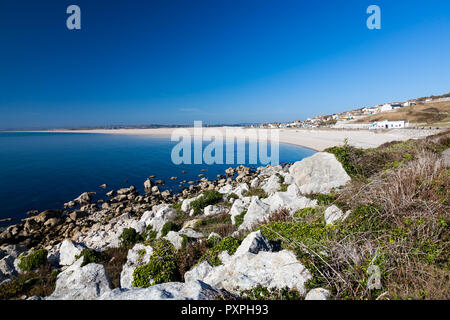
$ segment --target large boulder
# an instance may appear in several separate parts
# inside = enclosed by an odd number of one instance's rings
[[[69,239],[65,239],[62,243],[60,248],[59,251],[59,264],[63,266],[67,266],[72,264],[75,262],[76,258],[82,251],[83,250],[87,248],[85,244],[81,243],[74,242]]]
[[[45,299],[52,300],[92,300],[97,298],[106,293],[111,291],[110,286],[110,282],[103,265],[94,263],[88,264],[82,267],[81,266],[83,259],[78,259],[77,261],[57,276],[56,287],[54,293]]]
[[[188,282],[199,280],[208,284],[217,289],[224,289],[229,292],[238,294],[244,290],[250,290],[261,286],[262,287],[273,289],[279,289],[288,288],[297,290],[302,295],[306,294],[305,286],[305,282],[311,279],[311,274],[296,258],[295,254],[291,251],[285,250],[277,252],[271,252],[272,248],[260,231],[252,233],[246,237],[233,256],[219,255],[223,264],[216,267],[212,267],[206,262],[200,264],[185,274],[185,280]]]
[[[132,287],[133,277],[133,273],[136,268],[143,265],[147,264],[149,260],[153,253],[153,250],[150,246],[146,246],[142,244],[136,244],[133,248],[128,251],[127,261],[123,267],[120,277],[120,284],[121,288],[128,288]]]
[[[214,300],[220,293],[207,284],[200,281],[193,281],[188,283],[174,282],[164,283],[151,286],[147,288],[114,289],[103,294],[99,299],[104,300]]]
[[[319,152],[310,157],[306,158],[301,161],[295,163],[290,167],[289,172],[294,178],[295,182],[299,188],[301,193],[305,194],[322,193],[329,193],[334,188],[345,185],[351,179],[335,156],[332,154],[324,152]]]

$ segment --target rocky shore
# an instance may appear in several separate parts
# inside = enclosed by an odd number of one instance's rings
[[[66,204],[62,210],[48,210],[24,219],[21,223],[7,227],[0,235],[0,286],[7,286],[23,275],[46,266],[51,289],[19,297],[25,299],[234,299],[259,295],[282,298],[293,295],[307,299],[328,299],[334,293],[330,285],[316,281],[317,265],[307,263],[303,255],[328,256],[306,248],[302,254],[294,245],[296,240],[289,240],[290,246],[274,239],[274,233],[279,239],[285,236],[285,229],[268,229],[263,226],[274,222],[276,227],[296,228],[305,225],[297,221],[320,219],[320,232],[330,232],[354,215],[355,208],[335,201],[336,192],[341,192],[355,181],[348,165],[334,149],[327,152],[320,152],[299,162],[282,165],[253,168],[242,166],[228,169],[214,181],[202,178],[179,193],[173,194],[168,190],[161,192],[155,180],[147,179],[144,183],[145,193],[140,195],[135,186],[108,191],[108,199],[93,202],[93,192],[86,192]],[[317,236],[308,229],[307,241]]]

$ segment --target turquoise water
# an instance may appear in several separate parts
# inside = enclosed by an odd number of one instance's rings
[[[198,180],[198,174],[202,173],[210,179],[215,179],[218,174],[223,174],[226,168],[239,165],[216,164],[210,165],[174,165],[171,160],[171,151],[176,142],[171,142],[169,137],[160,137],[96,134],[60,133],[0,133],[0,219],[12,217],[14,221],[7,223],[0,223],[0,226],[17,222],[22,218],[26,217],[25,213],[30,210],[61,209],[64,203],[74,199],[84,191],[97,191],[97,198],[102,198],[108,190],[134,185],[143,193],[143,182],[151,175],[155,175],[157,179],[165,179],[166,185],[161,189],[181,190],[178,186],[181,180]],[[297,161],[313,154],[313,150],[290,145],[280,145],[279,163]],[[106,190],[98,187],[105,183],[109,186]],[[169,179],[173,176],[179,177],[177,182]],[[201,168],[206,168],[209,172],[201,172]],[[186,170],[187,174],[182,174],[181,170]]]

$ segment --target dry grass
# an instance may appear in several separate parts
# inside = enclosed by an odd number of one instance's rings
[[[422,150],[417,159],[397,169],[382,173],[372,178],[368,184],[355,183],[344,189],[337,201],[349,202],[355,213],[346,226],[345,238],[336,234],[328,239],[323,249],[326,250],[332,268],[327,268],[326,281],[332,285],[338,295],[357,299],[370,297],[374,298],[373,293],[368,290],[364,282],[367,278],[367,261],[373,261],[382,269],[385,298],[446,299],[449,295],[449,233],[448,226],[450,222],[449,205],[449,185],[450,179],[448,170],[443,167],[440,158],[435,154]]]
[[[101,262],[104,266],[109,277],[113,288],[117,288],[120,287],[120,276],[123,266],[127,260],[128,251],[131,247],[121,247],[117,248],[108,248],[103,252],[104,260],[105,261]]]
[[[29,297],[34,296],[47,296],[52,294],[55,288],[56,282],[56,273],[53,274],[49,266],[44,266],[35,271],[31,271],[12,278],[11,281],[0,286],[0,300],[14,300],[19,299],[23,296]]]

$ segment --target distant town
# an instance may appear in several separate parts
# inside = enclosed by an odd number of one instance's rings
[[[325,128],[348,129],[390,129],[432,125],[435,126],[449,127],[450,105],[450,93],[443,95],[419,98],[402,102],[392,102],[368,107],[364,107],[336,114],[326,115],[320,115],[313,118],[309,118],[303,121],[299,120],[283,123],[279,122],[251,125],[251,127],[268,128]],[[411,108],[418,105],[420,107]]]

